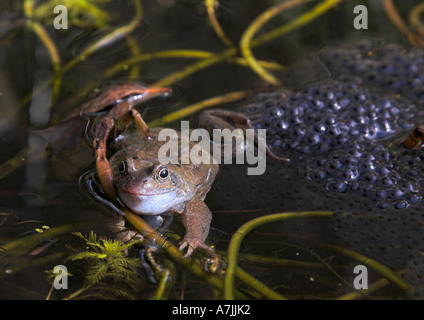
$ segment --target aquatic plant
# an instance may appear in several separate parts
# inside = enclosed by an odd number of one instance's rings
[[[66,297],[65,299],[76,299],[99,298],[109,299],[118,297],[129,299],[134,299],[139,288],[140,281],[139,270],[141,266],[139,258],[127,257],[127,250],[133,246],[136,242],[135,241],[126,243],[113,239],[109,240],[98,237],[92,230],[88,235],[83,235],[80,231],[73,234],[84,241],[83,249],[78,249],[72,246],[67,246],[72,252],[66,260],[72,261],[83,260],[86,271],[84,273],[84,281],[82,287]],[[48,274],[48,280],[52,280],[57,275],[49,271]]]
[[[68,11],[69,23],[69,27],[88,28],[100,28],[108,25],[111,19],[111,13],[101,7],[112,1],[110,0],[50,0],[48,1],[43,1],[33,9],[33,13],[32,18],[45,24],[52,23],[55,16],[53,13],[55,7],[60,6],[66,7]],[[25,6],[32,6],[32,1],[26,1]]]

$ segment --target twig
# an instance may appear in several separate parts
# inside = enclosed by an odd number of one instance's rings
[[[215,7],[219,5],[218,0],[205,0],[205,5],[207,9],[208,15],[209,20],[215,32],[220,39],[221,39],[224,44],[231,47],[233,44],[228,38],[223,31],[216,17],[215,12]]]

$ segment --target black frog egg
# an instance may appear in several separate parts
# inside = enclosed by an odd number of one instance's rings
[[[405,196],[404,192],[400,189],[396,187],[392,188],[390,196],[395,199],[400,199],[404,197]]]
[[[327,104],[327,108],[333,112],[334,113],[340,111],[343,107],[346,102],[344,103],[343,104],[344,99],[342,102],[336,101],[332,101]]]
[[[418,186],[414,183],[409,181],[405,181],[405,182],[400,183],[400,187],[403,192],[412,192],[418,190]]]
[[[284,110],[280,108],[274,108],[270,110],[270,116],[272,117],[279,118],[283,116],[284,114]]]
[[[308,171],[308,179],[313,181],[320,182],[325,180],[327,176],[327,175],[326,171],[321,168],[309,168]]]
[[[384,177],[380,178],[381,180],[381,184],[384,186],[393,186],[394,184],[393,180],[388,176],[382,176]]]
[[[346,165],[350,167],[355,168],[357,167],[360,161],[358,157],[356,156],[351,155],[346,157],[345,156],[345,161]]]
[[[385,199],[389,196],[388,195],[386,190],[381,188],[377,188],[376,192],[375,190],[375,195],[377,199]]]
[[[418,203],[421,199],[421,196],[417,193],[409,193],[406,197],[406,201],[410,204],[414,204]]]
[[[315,132],[320,133],[322,133],[326,131],[326,125],[321,122],[317,122],[319,123],[314,124],[314,128]]]
[[[376,207],[380,208],[381,209],[386,209],[390,207],[389,205],[390,204],[384,201],[379,201],[376,203]]]
[[[419,179],[420,171],[424,173],[424,164],[419,168],[417,164],[424,163],[424,159],[400,165],[403,157],[392,152],[398,152],[393,142],[389,150],[385,141],[393,139],[400,130],[411,127],[413,121],[420,118],[420,113],[415,112],[416,108],[406,100],[397,96],[389,95],[379,89],[382,79],[382,74],[392,75],[399,71],[400,66],[406,70],[421,68],[420,64],[402,58],[391,62],[383,57],[390,57],[390,53],[381,51],[381,61],[358,48],[354,47],[355,53],[351,55],[349,50],[338,51],[339,60],[331,61],[324,57],[324,64],[331,63],[330,71],[335,80],[322,81],[307,85],[302,89],[285,92],[285,96],[281,93],[264,95],[258,100],[262,107],[257,107],[259,117],[254,120],[255,127],[266,128],[269,144],[285,153],[293,153],[299,164],[299,172],[304,172],[306,179],[320,184],[330,192],[345,193],[351,192],[375,199],[384,198],[383,204],[389,208],[402,207],[403,199],[410,205],[420,202],[421,198],[409,193],[417,192],[417,187],[405,186],[400,183],[409,179]],[[404,71],[400,78],[413,76]],[[348,62],[353,72],[345,72]],[[397,50],[397,55],[403,58],[403,51]],[[364,70],[363,74],[354,74],[356,70]],[[421,184],[417,182],[420,188],[424,188],[424,178]],[[409,81],[420,81],[414,76]],[[424,73],[420,75],[424,83]],[[323,161],[314,162],[315,158]],[[248,107],[253,110],[251,102]],[[393,78],[387,76],[385,80]]]
[[[333,192],[341,193],[345,193],[347,190],[347,182],[343,181],[333,180],[329,180],[326,185],[326,189]]]
[[[368,182],[369,183],[375,183],[378,179],[378,174],[376,172],[372,171],[371,172],[367,172],[363,175],[363,179],[361,180],[364,180]]]
[[[390,172],[390,168],[387,166],[381,165],[377,165],[376,170],[377,173],[378,171],[379,176],[383,176],[384,178],[381,179],[384,179],[385,177],[385,176],[389,174]]]
[[[325,119],[324,118],[325,123],[327,126],[331,126],[335,124],[337,122],[335,116],[331,115],[327,115]]]
[[[310,134],[306,137],[306,141],[308,145],[313,146],[320,142],[320,135],[318,134]]]
[[[394,208],[398,210],[402,210],[407,208],[409,205],[407,201],[406,200],[402,200],[398,202],[395,202],[394,204]]]
[[[373,161],[369,159],[363,159],[365,160],[361,160],[359,165],[361,169],[367,172],[372,171],[374,171],[376,167]]]
[[[358,170],[354,168],[347,168],[343,173],[343,178],[347,180],[345,181],[351,181],[356,180],[358,179],[360,175]]]
[[[353,192],[359,192],[359,191],[361,188],[360,183],[355,181],[356,182],[349,183],[349,189]]]
[[[270,146],[274,148],[280,149],[283,148],[283,143],[281,139],[277,138],[272,138],[274,139],[270,142]]]
[[[281,135],[282,131],[284,131],[288,130],[290,126],[289,122],[286,119],[282,118],[273,122],[273,128],[277,130]]]
[[[342,161],[339,159],[330,159],[326,164],[327,170],[332,171],[341,168],[343,165]]]

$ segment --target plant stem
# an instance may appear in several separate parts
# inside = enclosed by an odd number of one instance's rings
[[[409,15],[409,19],[410,23],[421,36],[424,36],[424,26],[422,22],[421,21],[421,16],[424,10],[424,2],[418,4],[410,10]]]
[[[252,40],[251,47],[255,47],[264,43],[268,42],[272,40],[288,33],[306,24],[319,16],[329,10],[336,5],[345,0],[325,0],[314,8],[299,17],[291,22],[275,29],[267,33]]]
[[[360,262],[366,265],[381,274],[385,278],[400,288],[405,291],[411,290],[414,288],[400,276],[396,274],[396,273],[386,266],[373,259],[367,257],[357,252],[344,248],[334,245],[328,244],[324,244],[326,245],[321,245],[321,247],[340,253],[344,255]]]
[[[221,39],[224,44],[231,47],[233,44],[228,38],[223,31],[216,17],[215,12],[215,5],[218,6],[219,4],[217,0],[205,0],[205,3],[207,10],[209,20],[215,32],[220,39]]]
[[[224,295],[225,299],[234,299],[234,285],[235,281],[234,276],[236,269],[239,251],[241,243],[246,234],[255,228],[266,223],[295,218],[318,217],[323,217],[328,218],[334,213],[326,211],[307,211],[305,212],[294,212],[280,213],[263,216],[250,220],[239,228],[232,237],[228,249],[228,264],[224,279]],[[269,294],[272,290],[267,287],[263,293]],[[272,294],[276,296],[280,294],[272,292]],[[285,298],[281,296],[281,300]]]
[[[240,43],[240,49],[242,54],[254,72],[255,72],[266,81],[276,86],[281,86],[280,82],[272,75],[265,70],[258,62],[254,56],[251,50],[251,40],[261,27],[279,13],[292,7],[306,2],[311,1],[312,0],[291,0],[293,1],[284,2],[273,7],[267,10],[257,17],[249,26],[245,31],[241,38]]]
[[[175,121],[183,118],[193,113],[201,110],[218,104],[230,102],[240,100],[248,96],[252,92],[248,91],[238,91],[225,94],[215,97],[207,99],[202,101],[183,108],[176,111],[168,114],[162,118],[154,120],[147,125],[150,127],[156,127],[166,125]]]
[[[59,53],[56,46],[54,42],[41,24],[33,20],[32,21],[34,9],[33,7],[34,5],[34,0],[25,0],[24,5],[24,10],[27,20],[27,26],[31,28],[45,47],[49,55],[51,63],[52,63],[53,75],[52,93],[50,106],[52,105],[56,99],[59,93],[61,84],[61,74],[60,70],[61,66],[61,61]]]
[[[105,36],[93,43],[80,54],[76,57],[67,63],[62,69],[62,73],[66,72],[79,62],[86,60],[86,58],[98,50],[104,47],[112,44],[130,34],[138,25],[142,18],[143,13],[141,1],[139,0],[134,0],[135,11],[135,15],[129,24],[120,27],[109,33]]]

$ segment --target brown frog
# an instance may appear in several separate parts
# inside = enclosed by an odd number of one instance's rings
[[[112,171],[112,181],[118,197],[125,205],[136,213],[144,215],[156,215],[166,213],[175,213],[181,215],[183,223],[186,229],[186,233],[180,245],[180,250],[187,248],[186,256],[190,256],[194,249],[198,247],[209,249],[204,242],[208,234],[212,215],[204,200],[220,168],[217,164],[170,163],[162,164],[159,160],[158,156],[160,149],[166,142],[157,140],[161,128],[155,128],[150,131],[150,139],[146,140],[140,139],[138,132],[125,138],[124,146],[109,159],[110,166]],[[182,148],[181,153],[189,151]],[[194,146],[190,142],[190,147]]]
[[[122,82],[103,87],[96,95],[87,101],[75,114],[86,115],[101,115],[94,120],[92,131],[93,136],[92,141],[95,156],[96,168],[103,191],[113,201],[117,200],[136,213],[143,215],[156,215],[168,213],[175,213],[181,215],[186,232],[179,249],[188,248],[185,257],[190,256],[195,249],[199,247],[212,250],[204,242],[209,232],[211,217],[211,213],[204,200],[219,170],[218,164],[197,164],[178,161],[174,163],[161,163],[158,156],[161,148],[166,142],[158,140],[158,135],[162,128],[155,128],[150,130],[134,106],[144,101],[170,92],[170,88],[147,88],[137,83],[131,82]],[[127,127],[131,119],[138,131],[128,133]],[[116,151],[108,161],[106,154],[111,144]],[[184,148],[178,148],[180,153],[176,158],[189,151],[184,149],[194,146],[191,142]],[[181,141],[179,132],[177,141]]]
[[[117,200],[136,213],[143,215],[156,215],[174,213],[181,215],[186,233],[180,245],[179,250],[187,249],[185,257],[190,256],[195,249],[199,247],[211,250],[204,242],[209,232],[211,218],[211,213],[204,201],[219,170],[219,166],[216,161],[196,163],[185,160],[193,147],[199,147],[199,144],[190,141],[182,143],[181,133],[173,130],[178,137],[164,141],[158,138],[159,134],[164,128],[149,129],[139,113],[133,107],[148,99],[170,93],[170,88],[147,88],[135,82],[121,82],[106,86],[84,104],[75,114],[86,115],[101,115],[94,121],[92,142],[95,155],[96,167],[102,189],[111,200]],[[210,132],[217,128],[233,130],[237,128],[243,131],[252,127],[249,120],[244,114],[226,110],[208,110],[199,115],[199,123]],[[166,164],[159,160],[159,154],[165,143],[177,144],[168,149],[170,154],[166,157],[177,160]],[[238,152],[246,151],[246,143],[232,145],[233,156]],[[125,129],[132,119],[137,131],[132,133]],[[106,152],[110,145],[113,145],[114,153],[108,161]],[[286,161],[273,155],[267,147],[267,155]],[[209,148],[201,152],[210,153]]]

